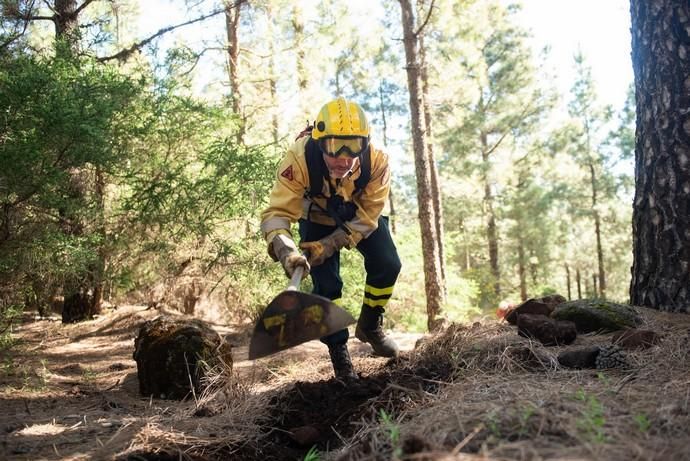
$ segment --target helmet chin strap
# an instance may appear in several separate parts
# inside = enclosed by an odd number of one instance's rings
[[[349,176],[353,174],[353,171],[354,165],[353,168],[351,168],[346,172],[339,177],[337,177],[334,175],[333,170],[329,169],[329,174],[332,178],[337,179],[342,179]]]
[[[359,160],[357,159],[358,160],[354,161],[349,169],[339,177],[337,177],[333,174],[333,170],[326,164],[329,174],[329,176],[335,179],[342,179],[346,177],[348,177],[352,175],[355,169],[359,164]]]

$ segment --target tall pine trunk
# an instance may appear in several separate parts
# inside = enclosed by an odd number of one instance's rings
[[[294,33],[294,48],[296,49],[297,57],[296,61],[298,86],[300,91],[306,90],[308,85],[308,73],[306,67],[306,57],[304,41],[304,33],[303,12],[301,2],[298,1],[294,3],[292,14],[292,25]]]
[[[59,52],[75,53],[78,49],[79,40],[80,36],[78,18],[78,9],[76,0],[56,0],[54,6],[54,13],[53,20],[55,27],[55,33],[56,37],[60,42]]]
[[[383,87],[381,83],[379,85],[379,107],[381,115],[382,129],[382,135],[384,148],[387,148],[388,144],[387,125],[387,121],[384,98]],[[390,211],[389,215],[390,221],[391,231],[394,235],[396,232],[396,213],[394,197],[394,192],[393,181],[391,181],[389,192],[389,207]]]
[[[632,32],[632,52],[637,109],[635,147],[635,194],[633,204],[633,262],[630,292],[631,303],[665,311],[690,312],[690,101],[688,97],[688,77],[690,73],[690,35],[687,31],[689,10],[686,2],[663,0],[652,2],[641,0],[631,0]]]
[[[526,259],[525,255],[524,244],[522,236],[518,236],[518,267],[519,277],[520,291],[521,301],[526,301],[527,299],[526,267]]]
[[[494,293],[498,299],[501,295],[498,238],[498,234],[494,209],[493,196],[489,179],[489,148],[486,134],[482,133],[480,137],[482,153],[482,160],[484,168],[483,178],[484,186],[484,211],[486,218],[486,233],[489,255],[490,270],[494,280],[493,282]]]
[[[444,290],[442,285],[440,257],[433,204],[431,170],[427,148],[425,129],[426,125],[422,108],[422,93],[420,85],[418,46],[418,38],[416,34],[414,9],[410,0],[399,0],[401,7],[410,107],[419,215],[425,276],[425,287],[427,306],[427,326],[430,331],[436,330],[442,320],[442,302]]]
[[[267,18],[268,25],[267,30],[269,45],[269,50],[270,54],[269,61],[269,91],[272,109],[271,120],[273,142],[277,145],[279,141],[279,124],[278,109],[279,105],[277,93],[277,80],[276,57],[275,42],[276,44],[275,29],[273,19],[273,12],[270,1],[266,6]]]
[[[421,61],[420,75],[422,86],[422,93],[423,109],[425,122],[427,151],[429,158],[432,192],[432,202],[434,209],[434,223],[436,230],[437,245],[439,250],[441,283],[444,290],[443,295],[445,300],[447,293],[445,266],[444,233],[443,211],[442,206],[442,194],[440,190],[437,165],[435,160],[434,147],[432,139],[431,110],[429,99],[429,89],[428,66],[426,60],[426,48],[424,44],[424,35],[422,34],[419,39],[420,63]]]
[[[240,119],[240,125],[236,137],[237,143],[242,145],[244,141],[245,127],[246,119],[245,121],[242,112],[239,73],[239,38],[238,34],[240,22],[241,7],[244,2],[241,0],[237,1],[225,0],[224,6],[225,10],[226,35],[227,41],[228,70],[231,92],[231,103],[233,111]]]
[[[591,178],[592,208],[594,220],[598,267],[598,278],[599,288],[598,293],[600,297],[605,298],[606,296],[606,274],[604,264],[604,256],[601,235],[601,218],[598,209],[598,199],[597,178],[595,168],[593,163],[590,163],[589,166]],[[595,288],[595,295],[597,291]]]

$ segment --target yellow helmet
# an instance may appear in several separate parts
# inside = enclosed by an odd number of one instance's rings
[[[332,137],[344,138],[351,137],[357,137],[368,138],[370,134],[370,128],[365,114],[361,107],[356,103],[340,97],[325,104],[317,115],[311,135],[313,139],[318,140],[323,138]]]

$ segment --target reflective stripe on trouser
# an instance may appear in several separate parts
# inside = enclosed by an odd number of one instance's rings
[[[392,294],[394,285],[400,271],[401,265],[399,257],[388,228],[388,218],[383,216],[379,218],[377,230],[359,243],[357,248],[364,258],[364,266],[367,273],[364,300],[364,306],[370,306],[379,312],[383,312],[383,308]],[[340,256],[338,251],[321,265],[311,268],[310,275],[314,286],[313,293],[335,300],[342,297],[343,282],[340,276]],[[334,231],[336,227],[323,225],[303,220],[299,220],[299,230],[302,241],[312,241],[321,239]],[[326,345],[345,343],[349,337],[348,329],[344,329],[321,339]]]

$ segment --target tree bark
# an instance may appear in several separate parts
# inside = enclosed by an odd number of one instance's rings
[[[606,296],[606,280],[602,242],[601,235],[601,219],[597,208],[598,202],[598,198],[597,179],[594,164],[590,162],[589,166],[591,178],[592,202],[592,208],[594,220],[597,251],[598,271],[599,293],[600,297],[605,298]]]
[[[459,224],[459,228],[462,233],[462,237],[464,249],[464,270],[466,271],[471,269],[472,265],[471,255],[470,248],[470,244],[467,231],[462,220]]]
[[[268,36],[270,57],[269,60],[269,92],[271,100],[271,121],[273,142],[277,145],[279,141],[279,124],[278,109],[279,105],[277,95],[277,79],[275,42],[276,44],[275,31],[273,20],[273,13],[271,5],[269,1],[266,6],[268,29]]]
[[[443,294],[445,300],[447,293],[445,266],[444,233],[443,211],[442,206],[442,195],[439,185],[438,170],[435,159],[433,141],[432,143],[431,109],[429,99],[429,86],[428,71],[426,59],[426,48],[424,44],[424,36],[423,34],[419,36],[420,66],[420,75],[422,86],[422,96],[426,135],[426,143],[429,159],[432,193],[432,202],[434,209],[434,224],[436,228],[436,235],[439,252],[441,284],[444,289]]]
[[[526,271],[526,262],[525,257],[524,244],[521,235],[518,239],[518,265],[519,275],[520,291],[521,301],[527,301]]]
[[[97,255],[97,259],[92,270],[93,288],[93,294],[91,302],[91,315],[99,314],[102,309],[105,270],[107,262],[107,254],[106,245],[107,235],[105,211],[106,189],[106,181],[104,172],[100,166],[96,166],[94,171],[95,179],[94,197],[97,203],[96,232],[99,237],[99,241]]]
[[[386,115],[383,88],[381,84],[379,86],[379,105],[382,123],[382,137],[384,148],[388,147],[387,126],[387,119]],[[394,191],[393,182],[392,180],[389,192],[389,200],[391,233],[396,234],[396,214],[394,198]]]
[[[482,133],[480,137],[482,152],[482,159],[484,167],[483,179],[484,185],[484,210],[486,217],[486,232],[489,254],[489,259],[491,272],[494,279],[493,283],[494,293],[499,298],[501,292],[500,283],[500,278],[499,255],[496,219],[493,207],[493,197],[488,175],[489,163],[489,156],[488,152],[489,148],[486,134]]]
[[[239,1],[225,0],[224,6],[225,10],[225,15],[227,42],[228,69],[231,91],[231,103],[233,111],[240,119],[240,126],[236,136],[238,144],[243,144],[244,134],[245,130],[242,112],[239,73],[238,75],[239,61],[238,63],[240,49],[238,33],[239,29],[241,8],[244,1]]]
[[[567,293],[567,299],[570,300],[572,299],[571,292],[571,277],[570,268],[568,264],[566,262],[565,267],[566,273]]]
[[[577,268],[576,269],[576,281],[577,289],[578,299],[582,299],[582,298],[581,275],[580,270],[581,269]]]
[[[424,114],[422,108],[422,92],[420,86],[418,47],[418,38],[415,33],[415,21],[414,10],[410,0],[399,0],[401,7],[410,107],[417,190],[418,205],[425,276],[425,287],[427,306],[427,326],[430,331],[434,331],[440,326],[442,311],[442,302],[444,289],[442,285],[440,257],[436,232],[435,215],[433,206],[431,170],[427,149]]]
[[[55,26],[55,32],[56,38],[62,41],[62,45],[66,46],[65,51],[72,53],[76,53],[78,49],[80,35],[79,30],[77,0],[55,0],[53,21]]]
[[[303,43],[304,41],[304,24],[302,20],[303,13],[300,1],[294,3],[293,9],[292,24],[294,32],[295,41],[294,46],[297,51],[297,61],[296,59],[298,86],[300,91],[306,90],[308,85],[308,74],[305,61],[306,56]]]
[[[690,185],[690,99],[688,95],[690,68],[688,21],[690,9],[687,3],[670,0],[647,1],[631,0],[632,32],[632,53],[637,109],[635,147],[635,194],[633,204],[633,262],[630,295],[631,304],[645,306],[665,311],[690,312]]]

